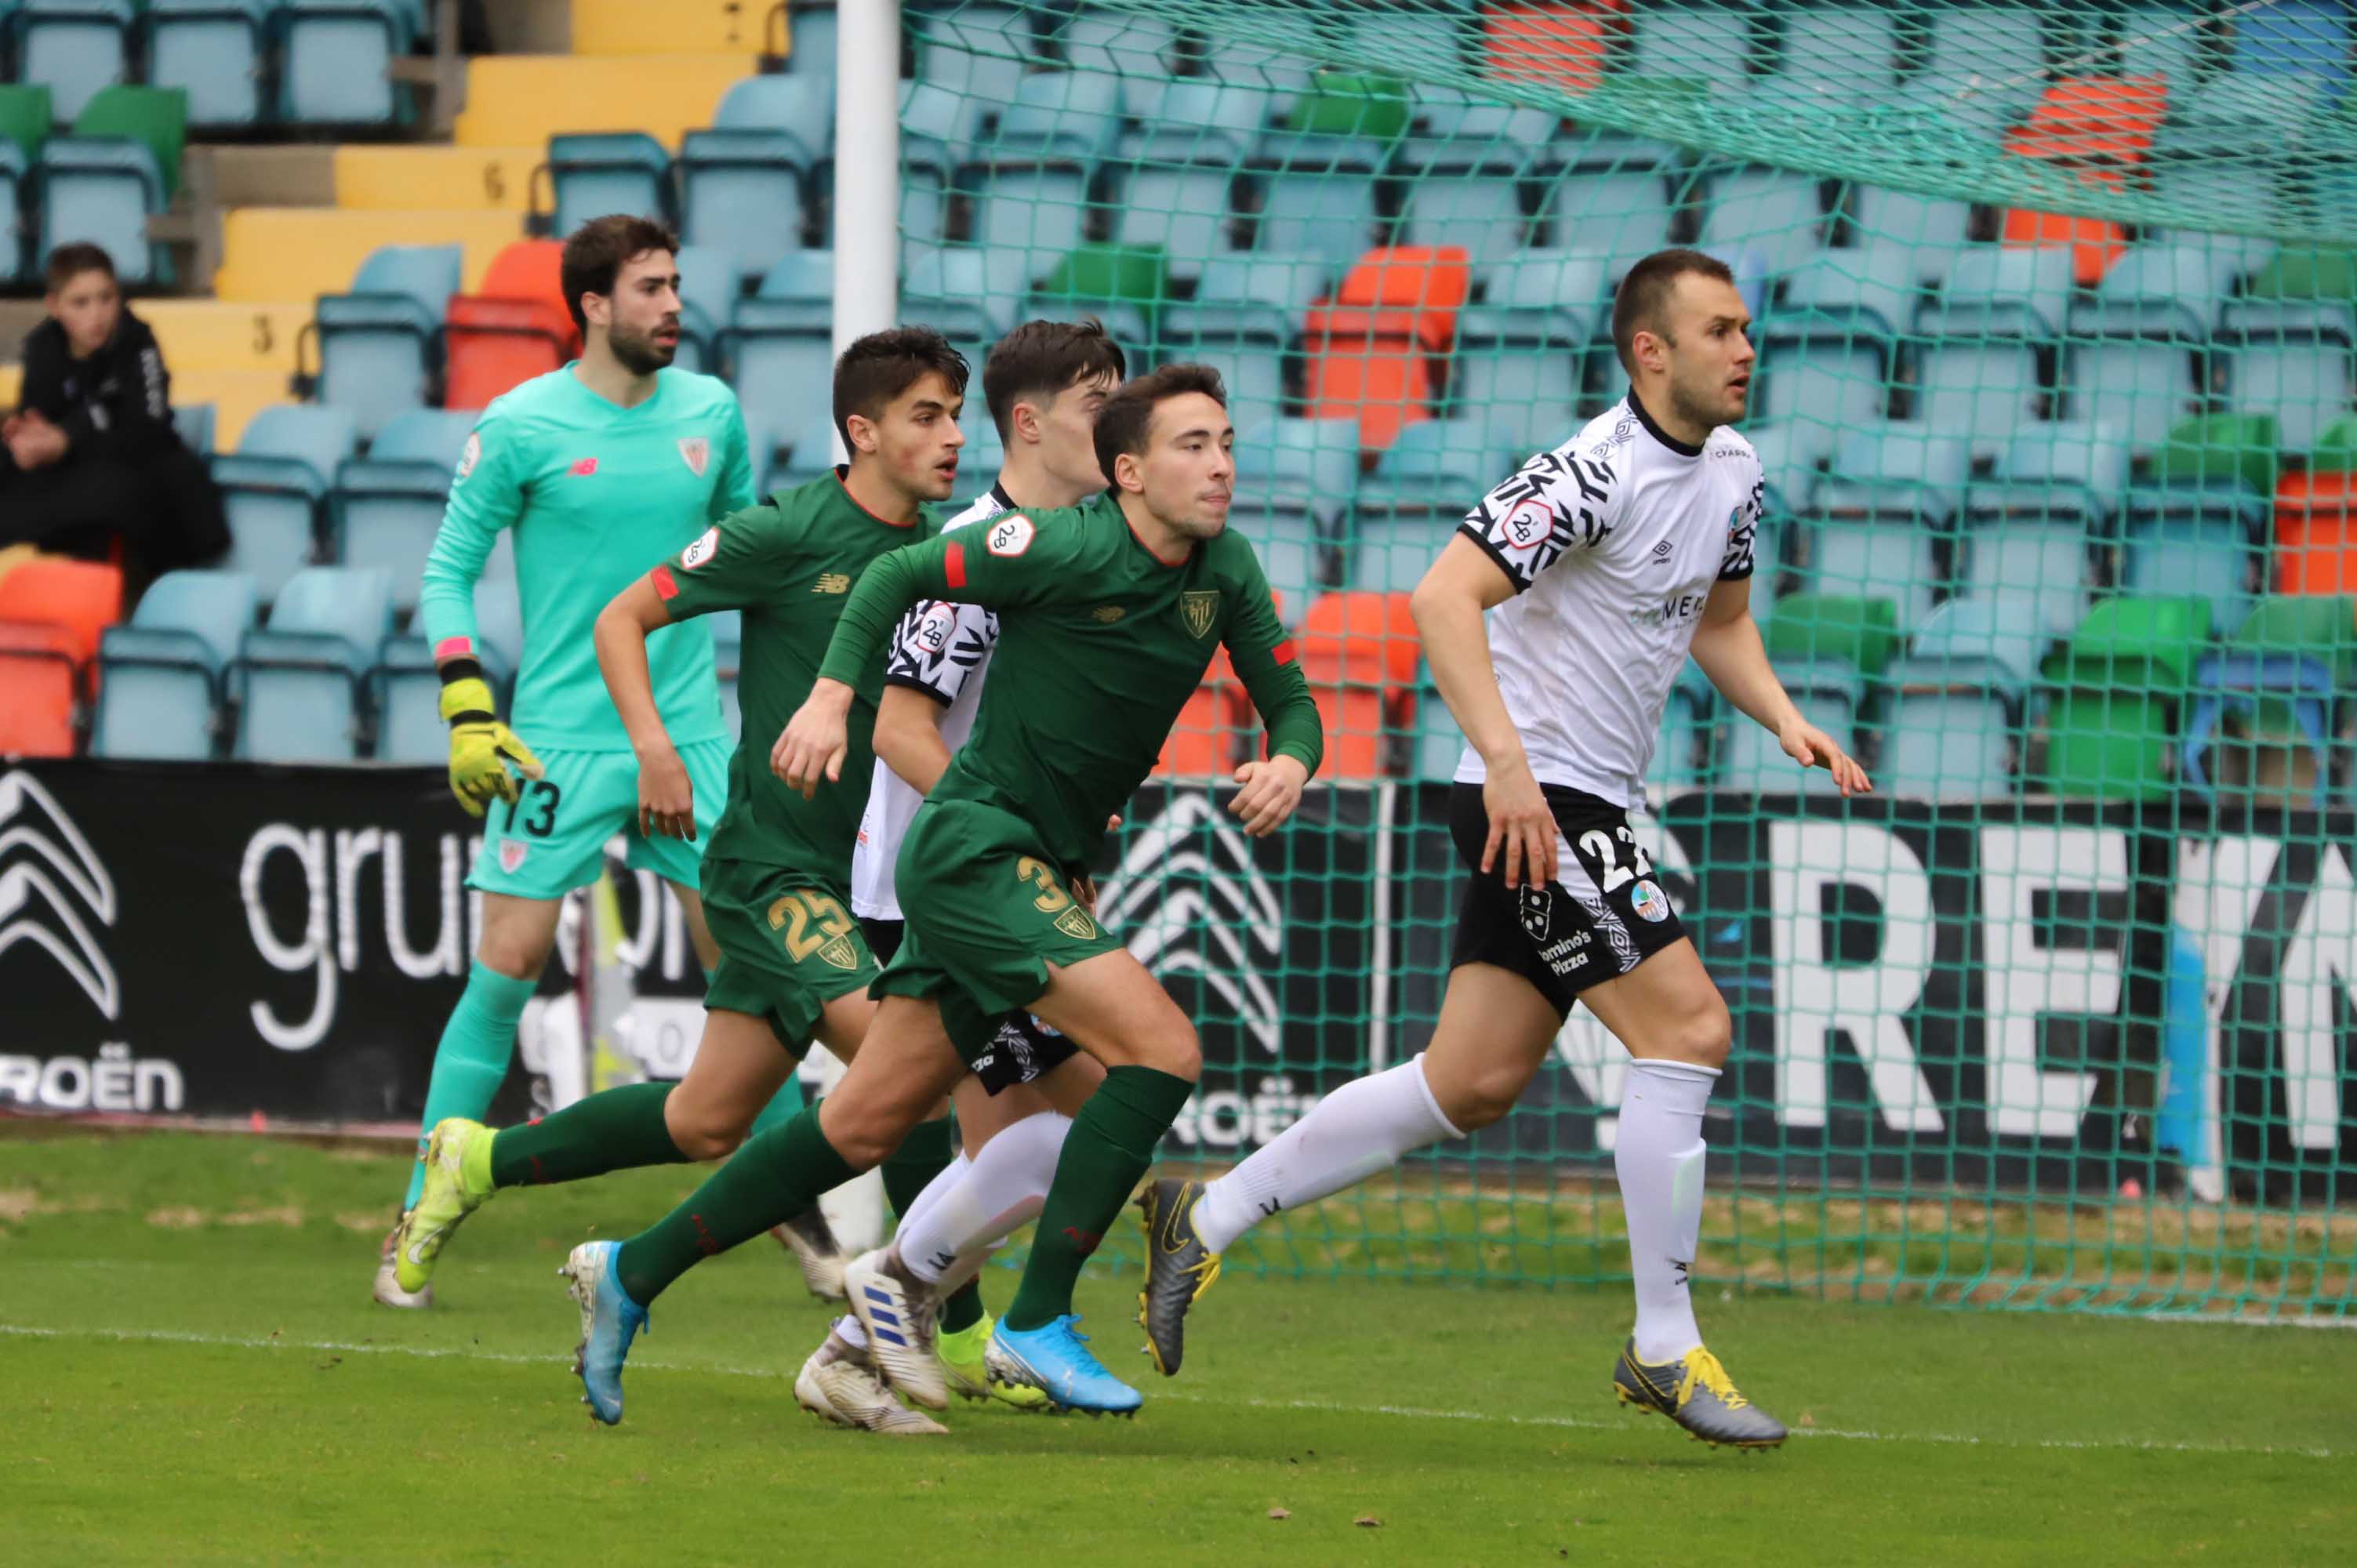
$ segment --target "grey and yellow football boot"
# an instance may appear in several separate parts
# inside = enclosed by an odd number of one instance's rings
[[[1740,1394],[1714,1354],[1699,1346],[1675,1360],[1656,1365],[1639,1360],[1632,1337],[1624,1347],[1614,1368],[1612,1381],[1619,1402],[1641,1412],[1663,1413],[1698,1440],[1716,1447],[1724,1444],[1748,1449],[1764,1449],[1781,1445],[1788,1436],[1785,1426]]]
[[[1139,1323],[1148,1337],[1145,1348],[1164,1376],[1174,1376],[1179,1371],[1184,1348],[1184,1320],[1189,1309],[1219,1278],[1222,1260],[1201,1241],[1194,1224],[1196,1207],[1205,1192],[1201,1183],[1178,1177],[1150,1181],[1137,1195],[1146,1240],[1147,1277],[1140,1296]]]

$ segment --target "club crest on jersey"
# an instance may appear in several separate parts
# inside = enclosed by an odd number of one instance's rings
[[[525,861],[529,849],[528,843],[521,840],[508,839],[501,841],[498,853],[499,863],[503,872],[512,875]]]
[[[816,956],[830,966],[848,972],[858,968],[858,954],[847,934],[834,938],[820,948]]]
[[[1192,636],[1200,639],[1211,628],[1218,617],[1222,593],[1218,590],[1193,590],[1181,593],[1178,606],[1181,620]]]
[[[1098,929],[1092,918],[1083,909],[1075,905],[1058,916],[1054,923],[1057,929],[1067,936],[1078,940],[1092,940],[1098,936]]]
[[[1017,557],[1026,552],[1035,534],[1035,528],[1030,520],[1019,513],[1013,513],[986,524],[985,548],[993,556]]]
[[[683,570],[694,570],[712,560],[716,553],[718,545],[718,528],[715,524],[683,550],[680,558],[680,564]]]
[[[457,465],[456,473],[457,479],[463,480],[469,477],[479,460],[481,454],[481,444],[479,432],[470,432],[464,445]]]
[[[704,437],[682,437],[677,444],[681,456],[693,473],[699,478],[704,477],[707,468],[709,455],[709,440]]]
[[[1668,918],[1671,911],[1667,895],[1651,879],[1641,879],[1635,883],[1631,891],[1631,906],[1640,918],[1651,923],[1659,923]]]

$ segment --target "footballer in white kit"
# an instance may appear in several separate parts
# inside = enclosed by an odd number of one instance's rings
[[[1546,1057],[1576,997],[1612,1031],[1632,1057],[1613,1149],[1628,1230],[1638,1314],[1611,1376],[1620,1402],[1664,1415],[1713,1446],[1773,1447],[1786,1430],[1738,1391],[1695,1326],[1686,1278],[1698,1246],[1705,1173],[1704,1109],[1731,1046],[1731,1021],[1626,814],[1638,804],[1671,686],[1690,654],[1735,708],[1774,732],[1797,765],[1828,768],[1845,796],[1871,787],[1858,766],[1800,714],[1774,675],[1748,607],[1763,485],[1757,454],[1729,425],[1745,413],[1753,362],[1749,312],[1723,263],[1681,248],[1654,253],[1633,266],[1616,295],[1612,330],[1631,392],[1561,446],[1533,459],[1476,503],[1412,597],[1434,679],[1469,740],[1451,792],[1450,830],[1468,870],[1446,993],[1430,1046],[1418,1058],[1341,1087],[1234,1170],[1208,1184],[1165,1178],[1141,1191],[1150,1263],[1139,1316],[1158,1367],[1178,1370],[1187,1311],[1217,1277],[1220,1252],[1263,1218],[1340,1191],[1422,1146],[1466,1135],[1503,1117]]]

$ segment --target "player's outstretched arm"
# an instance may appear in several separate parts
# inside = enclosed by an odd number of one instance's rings
[[[1512,597],[1518,585],[1481,545],[1461,532],[1453,536],[1411,596],[1410,607],[1437,687],[1469,742],[1484,761],[1486,779],[1483,789],[1488,828],[1480,870],[1500,870],[1507,886],[1544,886],[1555,880],[1558,833],[1555,815],[1531,769],[1521,737],[1500,692],[1482,620],[1487,611]]]
[[[1776,735],[1783,750],[1803,767],[1823,767],[1832,773],[1843,796],[1870,792],[1871,783],[1862,768],[1819,728],[1809,724],[1777,678],[1768,660],[1759,628],[1749,611],[1749,578],[1721,580],[1711,592],[1691,645],[1692,655],[1712,683],[1737,709]]]
[[[600,671],[639,761],[639,827],[644,837],[663,836],[693,841],[695,835],[693,788],[688,773],[671,742],[653,693],[646,641],[651,631],[673,622],[669,609],[651,574],[630,585],[608,604],[594,622],[593,641]]]

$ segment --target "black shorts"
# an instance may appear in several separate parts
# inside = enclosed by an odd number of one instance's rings
[[[1681,940],[1685,933],[1621,809],[1587,792],[1543,785],[1558,826],[1558,880],[1545,886],[1508,889],[1499,870],[1484,875],[1479,869],[1489,828],[1481,785],[1458,782],[1451,789],[1449,831],[1469,875],[1450,956],[1450,967],[1480,961],[1527,978],[1563,1015],[1581,991],[1634,971],[1645,959]]]
[[[987,1092],[995,1096],[1011,1085],[1030,1082],[1076,1056],[1079,1049],[1069,1038],[1043,1025],[1026,1011],[1003,1015],[987,1050],[974,1060],[971,1069]],[[905,933],[904,921],[858,918],[869,949],[879,964],[888,963],[900,948]]]

